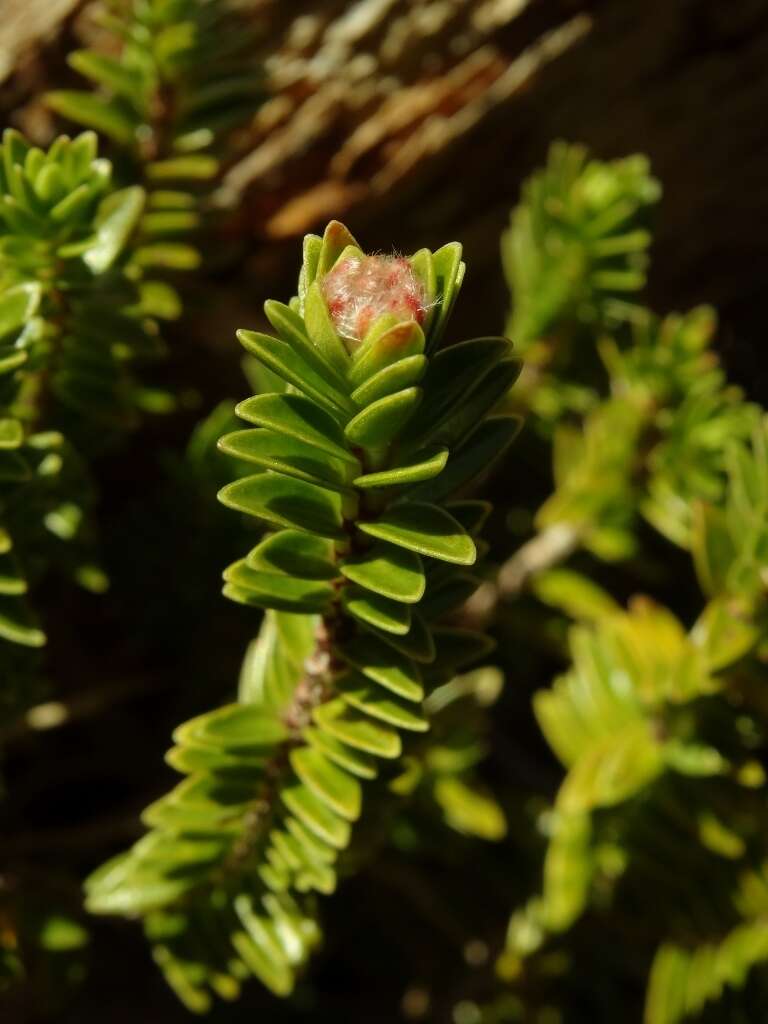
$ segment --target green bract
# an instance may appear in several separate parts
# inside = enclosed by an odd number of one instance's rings
[[[255,472],[223,487],[222,503],[259,521],[272,531],[224,572],[224,594],[238,602],[268,610],[244,667],[239,701],[187,723],[179,729],[168,761],[188,778],[144,813],[153,831],[123,856],[98,871],[87,884],[91,910],[143,915],[159,963],[176,992],[193,1009],[206,1009],[211,991],[231,996],[246,973],[254,973],[275,992],[284,994],[317,939],[310,893],[334,891],[338,855],[348,846],[364,804],[364,785],[380,774],[388,776],[407,743],[430,727],[422,702],[427,694],[491,650],[489,638],[445,620],[476,588],[477,535],[491,508],[485,502],[446,500],[486,471],[510,444],[518,425],[513,417],[488,416],[518,375],[518,365],[506,340],[482,338],[439,350],[438,343],[463,276],[460,247],[456,243],[392,262],[394,280],[418,300],[404,320],[404,295],[367,294],[378,315],[354,308],[364,332],[351,343],[337,331],[337,307],[326,302],[323,279],[333,271],[344,295],[346,266],[355,281],[368,280],[366,258],[343,225],[333,222],[322,237],[307,236],[297,298],[288,305],[268,301],[265,310],[277,336],[241,331],[244,347],[287,384],[286,391],[247,398],[237,412],[251,426],[222,437],[221,448],[252,465]],[[458,828],[495,838],[504,831],[503,816],[488,797],[473,815],[470,790],[456,779],[439,781],[439,801]],[[374,279],[387,279],[387,259],[375,256]]]

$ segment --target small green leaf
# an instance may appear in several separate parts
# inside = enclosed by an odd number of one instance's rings
[[[24,436],[22,423],[18,420],[11,418],[0,418],[0,450],[16,449],[22,444]]]
[[[347,706],[343,700],[338,698],[313,709],[312,716],[319,728],[351,747],[389,760],[400,756],[402,746],[400,738],[396,731],[357,712]]]
[[[452,451],[445,470],[439,475],[411,491],[409,497],[419,500],[439,502],[463,488],[491,467],[496,460],[502,456],[519,432],[522,422],[518,417],[504,416],[492,416],[480,424],[464,445]]]
[[[293,394],[267,394],[253,397],[239,403],[236,409],[236,414],[247,421],[293,438],[354,466],[359,466],[358,460],[347,448],[343,432],[337,422],[305,396]]]
[[[279,527],[294,528],[334,539],[342,539],[344,535],[340,506],[337,496],[308,483],[275,474],[263,473],[234,481],[220,491],[218,497],[223,504],[238,511],[260,518]]]
[[[389,367],[410,357],[423,355],[425,344],[423,331],[415,321],[407,320],[396,324],[379,336],[374,330],[355,353],[353,362],[348,371],[348,378],[353,388],[358,389],[367,381]]]
[[[420,446],[429,441],[437,438],[441,428],[469,398],[484,379],[511,350],[511,345],[506,339],[490,337],[469,340],[438,351],[430,361],[422,383],[425,399],[410,427],[409,436],[417,438]]]
[[[0,339],[19,330],[34,316],[39,307],[42,292],[40,284],[31,282],[15,286],[4,291],[0,298]]]
[[[369,625],[365,628],[399,652],[423,664],[430,664],[435,660],[436,650],[431,631],[427,626],[421,616],[414,611],[412,615],[411,627],[408,633],[402,636],[381,632]]]
[[[377,400],[396,393],[418,383],[423,375],[427,365],[427,358],[422,355],[416,355],[401,360],[383,369],[370,378],[352,393],[351,398],[358,407],[364,408]]]
[[[438,308],[430,329],[430,342],[432,348],[436,348],[444,331],[445,326],[452,310],[463,279],[464,267],[462,260],[462,245],[454,241],[442,247],[433,254],[433,262],[436,278]]]
[[[334,812],[350,822],[359,818],[361,807],[361,791],[359,782],[329,760],[317,750],[309,747],[294,748],[290,755],[290,762],[299,779]]]
[[[135,139],[135,134],[140,122],[135,114],[129,113],[115,101],[103,98],[86,91],[72,90],[57,90],[46,94],[46,104],[52,109],[66,118],[93,129],[123,145],[130,145]]]
[[[237,601],[239,591],[246,591],[247,603],[256,604],[262,607],[291,612],[325,612],[334,595],[334,588],[329,584],[313,580],[302,579],[278,573],[257,571],[249,567],[244,560],[239,560],[227,568],[223,574],[225,582],[237,589],[230,595]],[[230,596],[228,588],[225,588],[225,595]]]
[[[354,637],[341,645],[340,652],[344,659],[370,679],[399,696],[412,701],[422,701],[424,694],[420,671],[413,662],[376,637],[370,635]]]
[[[339,372],[345,373],[349,364],[349,355],[334,325],[318,282],[316,280],[307,290],[305,302],[304,320],[309,338],[328,362]]]
[[[375,762],[370,756],[343,743],[327,732],[308,725],[303,731],[303,738],[313,747],[321,752],[330,760],[355,776],[366,779],[374,779],[377,775],[377,770]]]
[[[289,530],[284,530],[267,536],[247,555],[247,563],[250,568],[264,572],[280,572],[310,580],[329,580],[338,576],[339,570],[333,561],[333,547],[327,540],[305,533]]]
[[[46,642],[46,637],[35,621],[23,598],[17,595],[0,596],[0,638],[19,645],[36,648],[44,646]]]
[[[470,630],[450,627],[432,627],[432,633],[438,654],[436,663],[440,670],[453,674],[459,670],[465,668],[494,650],[495,642],[487,635]]]
[[[429,623],[433,622],[464,604],[475,591],[480,583],[480,579],[463,572],[453,573],[447,578],[430,587],[428,595],[420,606],[420,612]]]
[[[331,270],[345,249],[351,246],[360,251],[359,245],[344,224],[333,219],[327,225],[320,244],[317,248],[318,253],[315,277],[320,278]]]
[[[458,522],[444,510],[436,506],[417,502],[405,502],[387,509],[377,520],[371,522],[361,521],[357,523],[358,529],[369,535],[429,557],[461,565],[473,565],[476,559],[476,551],[474,543]]]
[[[95,240],[83,253],[83,260],[94,274],[101,274],[109,268],[124,248],[130,235],[138,221],[144,206],[145,195],[143,189],[136,185],[111,194],[100,205],[94,222]]]
[[[370,591],[395,600],[411,604],[417,602],[422,598],[425,588],[425,577],[423,565],[418,554],[390,544],[378,543],[363,555],[348,557],[340,567],[340,571],[346,578]]]
[[[399,635],[406,634],[410,627],[411,614],[409,606],[357,587],[347,587],[342,590],[342,605],[346,611],[356,619],[375,626],[382,631]]]
[[[354,486],[364,489],[406,485],[412,483],[428,480],[442,472],[450,454],[448,448],[441,446],[429,446],[423,450],[403,459],[401,463],[388,469],[368,473],[353,480]]]
[[[429,726],[423,715],[414,710],[413,705],[387,693],[358,674],[348,674],[340,677],[337,681],[337,686],[344,701],[357,710],[402,730],[421,732],[427,731]]]
[[[374,402],[363,410],[348,423],[345,429],[345,436],[350,443],[369,449],[385,448],[401,433],[422,400],[422,390],[417,387],[412,387]]]
[[[345,474],[343,466],[334,459],[325,455],[303,441],[265,428],[236,431],[226,435],[219,440],[218,447],[227,454],[275,472],[314,484],[330,490],[345,494],[354,493],[344,484]]]
[[[216,158],[207,154],[187,154],[149,163],[146,168],[147,177],[152,181],[186,180],[193,181],[207,181],[216,176],[219,169],[219,163]]]
[[[304,321],[300,315],[288,306],[273,300],[267,300],[264,305],[265,315],[282,340],[286,343],[307,362],[336,390],[346,395],[347,385],[344,374],[336,370],[324,357],[308,337]]]
[[[89,50],[76,50],[68,54],[67,61],[72,68],[91,80],[106,87],[131,102],[135,102],[142,92],[142,79],[139,73],[112,56]]]
[[[145,268],[150,267],[162,269],[186,271],[196,269],[201,263],[200,253],[192,246],[183,243],[167,242],[158,242],[139,246],[133,252],[134,261],[140,266]]]
[[[342,391],[338,390],[286,342],[257,332],[238,330],[237,335],[244,348],[285,381],[295,387],[316,403],[324,408],[334,417],[341,416],[345,419],[355,411],[355,405]]]
[[[308,829],[325,842],[337,849],[343,849],[349,843],[350,825],[327,807],[325,802],[308,789],[305,785],[297,783],[282,787],[280,794],[281,798],[288,810],[300,820]]]
[[[182,746],[191,741],[214,746],[219,746],[226,750],[240,751],[244,749],[269,748],[287,739],[287,731],[280,721],[254,705],[231,704],[187,721],[173,733],[174,742]]]

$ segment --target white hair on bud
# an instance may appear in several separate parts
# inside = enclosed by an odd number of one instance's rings
[[[414,320],[421,325],[429,308],[424,287],[408,260],[399,254],[385,255],[374,254],[362,258],[352,257],[342,260],[322,279],[321,288],[336,329],[351,351],[360,344],[369,329],[379,317],[387,313],[395,315],[399,321]]]

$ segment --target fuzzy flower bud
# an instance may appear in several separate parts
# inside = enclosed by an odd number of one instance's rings
[[[394,322],[413,320],[422,325],[427,309],[427,301],[424,287],[406,258],[394,256],[371,255],[360,258],[353,257],[342,260],[322,279],[321,288],[335,327],[350,352],[355,350],[378,318],[386,314],[394,317]]]

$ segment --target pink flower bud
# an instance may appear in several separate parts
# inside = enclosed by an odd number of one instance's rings
[[[402,257],[378,255],[343,259],[322,279],[321,288],[336,330],[343,339],[349,351],[354,351],[374,323],[383,314],[394,315],[398,321],[413,321],[423,323],[427,308],[425,290],[408,260]]]

